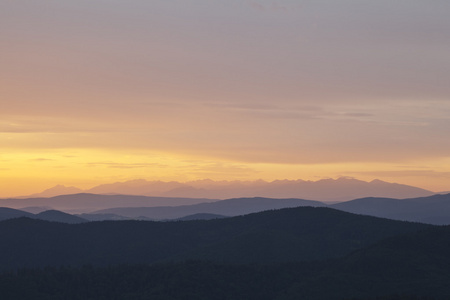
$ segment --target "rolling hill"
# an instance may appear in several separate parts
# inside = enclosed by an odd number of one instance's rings
[[[69,214],[60,211],[54,210],[48,210],[34,215],[33,218],[41,220],[49,221],[54,222],[58,222],[72,224],[82,223],[87,222],[87,220],[83,218]]]
[[[427,223],[431,224],[442,225],[450,224],[450,194],[438,194],[432,196],[426,197],[406,199],[378,198],[363,198],[335,204],[331,205],[330,207],[344,211],[361,214],[374,216],[392,219]]]
[[[5,207],[0,207],[0,221],[16,218],[23,217],[32,217],[35,215],[34,214],[19,210]]]
[[[90,222],[79,224],[66,224],[23,218],[8,220],[0,222],[0,266],[4,269],[27,267],[70,265],[77,266],[85,264],[104,265],[128,263],[151,263],[175,260],[198,259],[232,263],[304,261],[337,257],[350,253],[388,237],[429,227],[428,225],[403,222],[356,215],[327,208],[298,207],[252,214],[244,216],[204,221],[163,222],[119,221]]]

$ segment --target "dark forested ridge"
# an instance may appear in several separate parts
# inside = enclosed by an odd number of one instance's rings
[[[412,233],[391,237],[339,259],[328,265],[318,273],[294,284],[283,299],[298,299],[298,295],[302,295],[307,299],[338,299],[336,295],[350,299],[376,299],[375,295],[381,299],[397,299],[386,295],[404,295],[404,299],[423,299],[450,299],[450,256],[450,226],[444,227],[435,227]],[[316,292],[320,285],[320,294]]]
[[[328,208],[299,207],[299,208],[277,210],[224,219],[170,222],[132,221],[108,221],[77,224],[67,224],[20,218],[0,222],[0,268],[9,268],[87,264],[104,265],[126,263],[151,263],[175,260],[196,259],[234,263],[267,263],[316,260],[342,256],[388,237],[429,227],[423,224],[402,222],[352,214]]]
[[[9,220],[0,222],[0,265],[3,271],[0,275],[0,299],[147,299],[172,300],[185,299],[286,300],[297,299],[320,300],[389,300],[450,299],[450,226],[441,227],[416,223],[403,222],[352,214],[328,208],[299,207],[265,212],[223,219],[169,222],[129,221],[108,221],[77,224],[68,224],[23,218]]]
[[[413,256],[404,259],[388,261],[389,267],[385,269],[386,264],[376,265],[370,251],[362,255],[363,251],[351,254],[343,258],[318,262],[305,262],[270,264],[222,264],[203,261],[190,261],[149,265],[124,265],[104,267],[85,266],[78,268],[67,267],[38,269],[25,269],[0,275],[0,292],[3,299],[144,299],[171,300],[197,299],[211,300],[217,299],[252,300],[288,300],[292,299],[325,300],[435,300],[450,299],[450,271],[447,259],[443,266],[425,262],[427,254],[418,250]],[[396,256],[401,256],[401,249],[389,251]],[[383,250],[387,243],[377,245],[378,250]],[[419,244],[428,241],[425,235],[425,240],[418,239]],[[411,267],[403,269],[405,262]],[[354,269],[354,263],[361,265]]]

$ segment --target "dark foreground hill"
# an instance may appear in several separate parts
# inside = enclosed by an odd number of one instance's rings
[[[271,263],[316,260],[342,256],[377,242],[385,238],[430,227],[428,225],[395,221],[365,216],[361,216],[326,208],[299,207],[258,213],[237,217],[204,221],[162,222],[140,221],[115,221],[93,222],[78,224],[65,224],[21,218],[0,222],[0,268],[5,269],[32,267],[70,265],[77,266],[85,264],[99,265],[149,263],[195,259],[232,263]]]
[[[450,256],[450,226],[436,227],[421,231],[389,238],[376,244],[357,251],[328,265],[324,265],[323,269],[307,279],[300,281],[293,285],[282,299],[298,299],[299,294],[308,299],[341,299],[345,298],[370,299],[387,295],[413,295],[417,297],[412,299],[450,299]],[[320,286],[320,293],[317,292]]]
[[[425,230],[389,238],[335,260],[273,264],[224,264],[201,261],[193,261],[148,265],[127,265],[98,268],[90,266],[79,268],[50,268],[38,270],[22,270],[16,273],[8,273],[0,276],[0,292],[3,299],[146,299],[166,300],[201,299],[213,300],[217,299],[254,300],[295,300],[300,299],[321,300],[450,300],[450,260],[448,254],[450,250],[450,227],[435,227]]]

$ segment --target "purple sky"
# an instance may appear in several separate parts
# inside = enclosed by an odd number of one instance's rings
[[[316,179],[346,175],[369,180],[375,178],[415,185],[436,190],[450,190],[450,83],[450,2],[442,0],[424,1],[364,1],[358,0],[296,1],[130,0],[100,0],[19,1],[5,0],[0,2],[0,180],[4,195],[17,194],[19,189],[38,190],[58,183],[87,186],[110,181],[138,178],[172,180],[212,179]]]

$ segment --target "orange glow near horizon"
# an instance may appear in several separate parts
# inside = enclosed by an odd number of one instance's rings
[[[0,6],[1,65],[0,80],[0,197],[32,194],[59,184],[87,189],[99,184],[138,179],[186,182],[199,179],[227,180],[288,179],[316,180],[346,176],[368,181],[375,179],[411,185],[438,192],[450,190],[450,89],[444,79],[449,78],[448,55],[450,40],[444,34],[450,26],[443,4],[378,2],[374,5],[355,6],[351,1],[308,1],[278,0],[276,9],[271,1],[258,1],[258,9],[249,1],[128,1],[111,1],[107,6],[101,1],[47,1],[44,6],[38,1],[4,1]]]
[[[348,176],[367,181],[377,179],[416,186],[437,192],[449,189],[446,178],[440,180],[438,176],[427,170],[410,170],[391,164],[367,163],[296,164],[254,163],[233,162],[225,160],[203,159],[177,154],[150,152],[144,153],[137,151],[116,151],[96,149],[65,149],[61,150],[26,152],[17,151],[13,154],[2,155],[2,167],[0,171],[0,180],[2,184],[0,197],[6,197],[21,196],[40,192],[58,184],[86,189],[102,184],[138,179],[169,181],[178,181],[182,182],[205,179],[220,180],[261,180],[269,181],[286,179],[291,180],[301,179],[315,181],[326,178],[337,178],[343,176]],[[448,161],[427,162],[430,168],[439,169],[439,166],[447,165]]]

